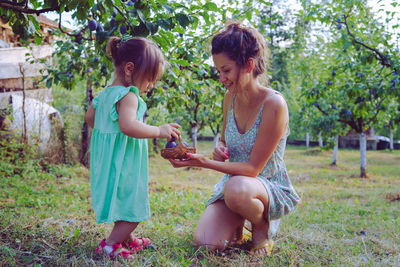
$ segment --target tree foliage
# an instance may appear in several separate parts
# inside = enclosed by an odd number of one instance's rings
[[[315,106],[324,116],[337,116],[337,121],[349,125],[356,133],[361,133],[378,123],[380,113],[386,113],[393,100],[400,98],[400,90],[398,72],[399,67],[398,48],[394,44],[390,33],[384,31],[384,26],[375,20],[365,1],[337,1],[333,4],[317,5],[313,6],[305,19],[318,19],[321,23],[328,24],[331,35],[328,40],[314,50],[319,56],[314,62],[320,69],[318,78],[311,81],[313,85],[303,87],[303,92],[309,107]]]
[[[251,3],[243,10],[228,10],[226,6],[219,7],[211,1],[157,1],[147,0],[125,1],[91,1],[82,3],[77,1],[48,1],[22,1],[27,4],[22,8],[18,6],[23,4],[16,2],[5,5],[0,5],[11,26],[24,31],[14,31],[27,40],[34,37],[40,42],[40,27],[30,28],[31,24],[38,25],[35,17],[28,14],[34,9],[36,15],[51,10],[59,13],[59,26],[58,33],[63,39],[56,42],[55,60],[48,67],[47,74],[43,78],[48,88],[55,84],[72,89],[76,87],[78,78],[88,80],[88,86],[97,88],[106,86],[112,77],[113,67],[111,60],[105,55],[105,46],[109,37],[114,35],[126,38],[130,36],[143,36],[154,40],[162,49],[170,64],[162,81],[148,95],[149,106],[165,105],[173,117],[181,117],[180,121],[184,124],[200,129],[206,125],[218,130],[223,117],[213,114],[222,114],[221,108],[223,92],[215,73],[211,69],[209,62],[210,56],[208,42],[210,37],[223,26],[222,21],[231,16],[240,17],[240,12],[244,12],[249,9]],[[64,11],[69,11],[79,27],[71,33],[61,27]],[[14,19],[15,15],[25,18],[20,20]]]

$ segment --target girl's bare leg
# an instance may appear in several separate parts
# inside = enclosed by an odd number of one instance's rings
[[[112,245],[116,243],[121,243],[127,240],[131,237],[131,233],[134,231],[138,224],[138,222],[137,222],[118,221],[114,223],[114,227],[107,240],[106,239],[106,244],[108,245]]]
[[[197,246],[201,246],[209,249],[213,249],[224,250],[231,241],[233,240],[238,228],[244,224],[244,220],[241,216],[236,213],[231,211],[226,205],[225,202],[220,200],[213,203],[208,206],[202,216],[196,228],[194,235],[194,244]]]

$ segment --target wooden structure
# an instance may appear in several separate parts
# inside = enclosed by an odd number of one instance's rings
[[[17,47],[21,46],[20,40],[19,36],[13,33],[12,29],[9,24],[4,21],[0,17],[0,40],[3,42],[0,42],[0,48]],[[51,44],[56,37],[51,33],[58,28],[58,24],[42,15],[38,16],[34,15],[40,24],[40,28],[43,36],[44,36],[42,44]],[[70,32],[70,29],[66,29],[66,31]]]
[[[37,16],[44,39],[40,46],[34,44],[33,39],[29,48],[21,45],[19,36],[14,34],[11,27],[6,23],[0,19],[0,116],[4,122],[6,120],[10,121],[9,130],[16,133],[25,133],[29,143],[39,144],[39,147],[45,157],[53,159],[53,161],[63,161],[63,142],[62,138],[63,124],[60,113],[48,104],[53,101],[51,88],[46,88],[41,81],[42,76],[46,74],[46,66],[41,61],[51,63],[51,57],[54,49],[50,44],[58,38],[51,33],[58,27],[58,24],[42,16]],[[28,60],[35,59],[32,64]]]
[[[339,136],[339,148],[346,148],[359,149],[360,147],[360,143],[359,134],[349,131],[346,136]],[[377,150],[382,149],[380,146],[380,142],[375,136],[375,132],[373,128],[369,128],[369,129],[365,131],[367,146],[367,150]]]

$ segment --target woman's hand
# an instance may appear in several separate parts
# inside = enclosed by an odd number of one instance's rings
[[[167,138],[168,142],[173,137],[175,137],[175,139],[179,139],[180,133],[181,132],[177,129],[180,128],[180,125],[176,123],[170,123],[160,126],[159,127],[160,132],[159,137],[162,138]]]
[[[219,142],[215,149],[214,148],[213,155],[213,159],[217,161],[221,161],[223,162],[227,159],[229,158],[229,153],[228,148],[223,142]]]
[[[169,160],[173,166],[173,167],[177,168],[191,166],[201,167],[205,167],[205,162],[206,164],[207,159],[204,155],[200,154],[195,154],[187,153],[186,156],[189,159],[181,160],[169,159]]]

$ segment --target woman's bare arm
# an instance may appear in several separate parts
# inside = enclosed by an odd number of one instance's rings
[[[264,108],[261,122],[253,149],[249,159],[247,162],[223,162],[209,159],[202,155],[196,154],[190,154],[188,155],[191,160],[185,161],[180,161],[170,160],[174,167],[193,166],[197,166],[207,168],[234,175],[240,175],[252,177],[256,177],[262,170],[276,148],[281,138],[286,132],[287,125],[289,120],[287,106],[285,101],[281,95],[274,94],[264,102]]]
[[[221,137],[219,142],[213,152],[213,159],[219,161],[225,161],[228,157],[228,148],[226,147],[225,138],[225,133],[227,116],[231,102],[232,104],[233,94],[228,91],[225,95],[223,103],[223,122],[222,126]]]

